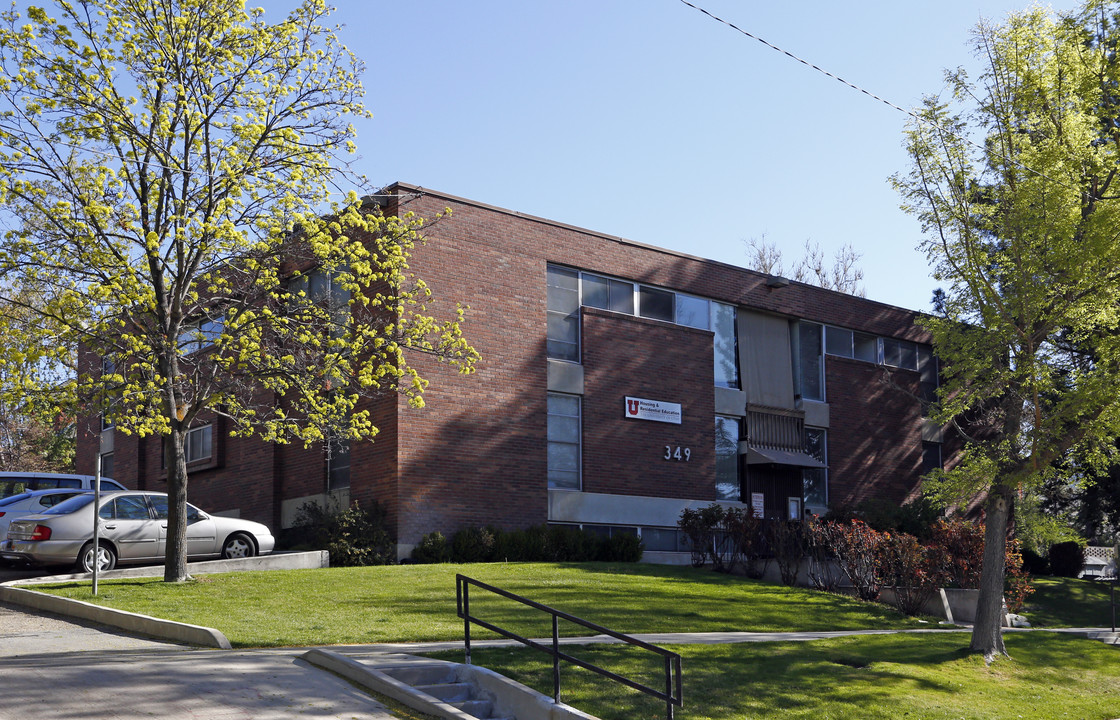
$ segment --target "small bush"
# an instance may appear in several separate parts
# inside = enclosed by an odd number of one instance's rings
[[[946,582],[953,587],[971,589],[979,588],[984,546],[984,525],[960,520],[939,520],[932,529],[932,544],[943,549],[948,554],[948,562]]]
[[[1030,574],[1037,576],[1050,574],[1050,566],[1048,557],[1041,555],[1030,549],[1024,548],[1022,551],[1023,569]]]
[[[1068,541],[1051,545],[1049,552],[1049,562],[1052,574],[1058,577],[1077,577],[1084,567],[1084,550],[1081,544],[1076,541]]]
[[[344,510],[340,510],[336,507],[325,507],[316,502],[307,502],[301,507],[295,524],[303,541],[309,546],[329,551],[331,566],[355,566],[392,564],[395,559],[395,546],[385,527],[384,512],[375,501],[364,509],[356,502]]]
[[[493,559],[495,543],[494,533],[486,528],[465,528],[455,533],[452,537],[449,548],[451,561],[457,563],[467,563],[486,562]]]
[[[416,562],[429,564],[450,562],[451,556],[446,539],[441,532],[435,531],[424,536],[411,552],[411,559]]]
[[[641,539],[635,534],[618,533],[613,535],[602,544],[600,560],[610,562],[637,562],[641,559],[644,547]]]
[[[902,532],[882,533],[878,549],[878,572],[883,586],[894,588],[896,608],[908,615],[916,615],[921,613],[926,603],[943,583],[945,574],[945,553],[939,547],[922,545],[916,537]]]

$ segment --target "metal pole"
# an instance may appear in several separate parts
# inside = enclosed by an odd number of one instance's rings
[[[559,646],[558,623],[558,617],[553,613],[552,618],[553,663],[554,697],[554,702],[558,704],[561,702],[560,683],[560,669]]]
[[[93,553],[94,559],[92,573],[92,595],[98,596],[99,570],[99,519],[102,465],[102,459],[99,447],[95,467],[94,489],[93,528]]]
[[[469,600],[469,583],[463,581],[461,586],[463,599],[464,630],[465,642],[465,664],[469,665],[472,664],[471,655],[470,621]]]
[[[1112,621],[1112,632],[1116,633],[1116,603],[1115,594],[1117,578],[1114,573],[1110,589],[1110,598]]]

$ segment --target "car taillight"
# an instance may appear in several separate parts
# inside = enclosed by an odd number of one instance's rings
[[[51,527],[40,525],[36,525],[29,539],[34,541],[49,540],[51,536]]]

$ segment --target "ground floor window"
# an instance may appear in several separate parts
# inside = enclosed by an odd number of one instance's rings
[[[548,484],[550,488],[555,488],[579,490],[581,486],[580,479],[581,457],[581,437],[580,396],[550,393],[547,400],[548,472]]]
[[[935,470],[943,469],[942,451],[942,447],[940,443],[932,442],[922,442],[922,475],[924,476]]]
[[[212,455],[212,425],[208,424],[190,430],[186,435],[185,449],[186,463],[211,459]]]
[[[740,436],[740,419],[716,415],[715,419],[716,475],[716,495],[718,500],[739,501],[741,496],[740,469],[738,448]]]
[[[101,475],[104,477],[112,477],[114,473],[114,454],[111,452],[101,454]]]
[[[346,438],[331,438],[330,443],[330,451],[327,458],[328,489],[332,490],[350,487],[350,470],[351,466],[350,453],[350,440]]]
[[[827,468],[803,468],[803,496],[804,504],[807,508],[818,509],[826,508],[828,503],[828,477]],[[805,453],[827,466],[827,430],[820,428],[805,427]]]

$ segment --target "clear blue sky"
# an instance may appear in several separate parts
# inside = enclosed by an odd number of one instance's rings
[[[806,239],[819,243],[828,257],[848,242],[862,254],[867,297],[912,309],[928,309],[932,288],[916,222],[900,211],[887,177],[908,167],[901,139],[906,116],[705,16],[677,0],[565,0],[561,3],[517,0],[335,0],[344,42],[367,62],[367,104],[375,118],[358,126],[359,168],[377,187],[399,180],[638,241],[736,264],[745,263],[744,240],[763,236],[783,247],[788,258],[797,258]],[[923,95],[942,90],[944,68],[975,65],[967,42],[979,19],[1000,20],[1028,0],[943,0],[785,3],[695,0],[697,5],[906,109],[917,105]],[[1067,0],[1053,4],[1059,11],[1076,6]]]

